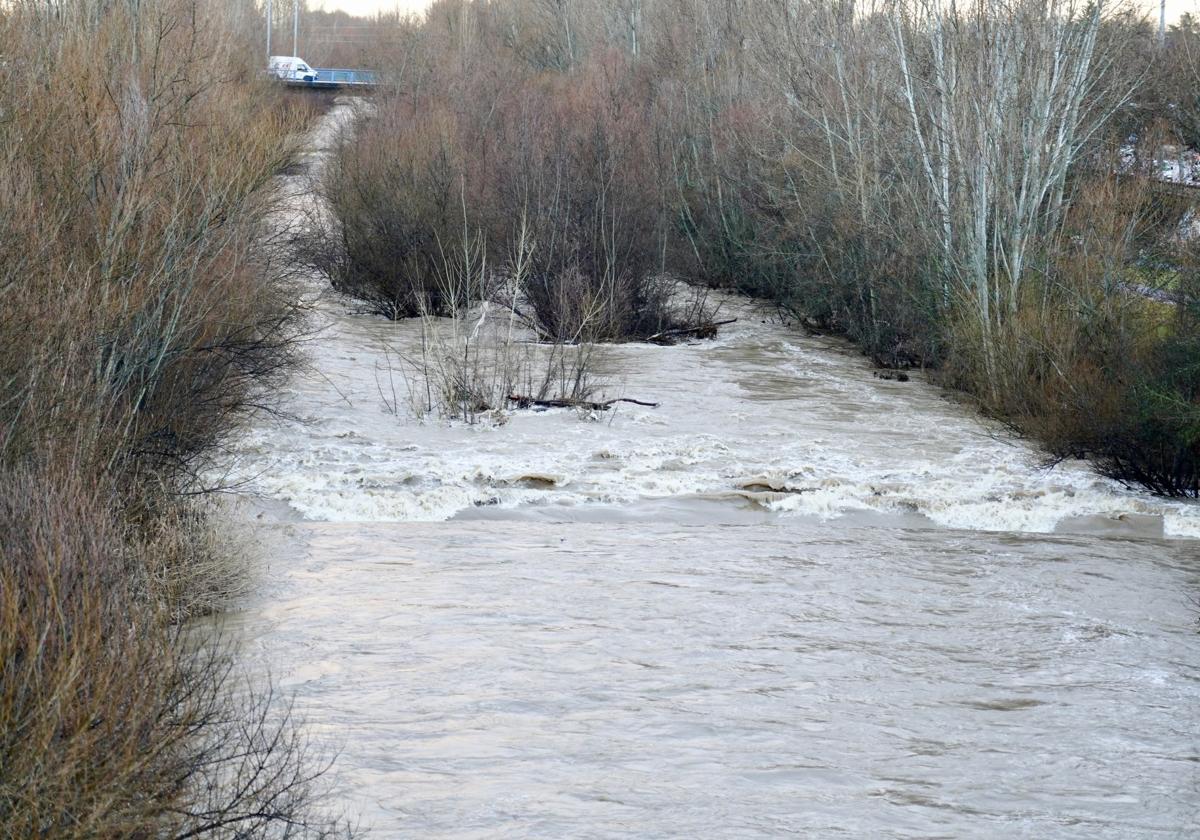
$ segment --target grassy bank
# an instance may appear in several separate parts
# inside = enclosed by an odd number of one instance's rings
[[[264,404],[264,394],[291,364],[299,321],[285,272],[272,259],[264,220],[271,207],[271,178],[292,156],[291,139],[310,119],[305,108],[282,102],[258,77],[252,35],[260,24],[241,4],[154,0],[130,5],[75,0],[54,4],[15,2],[0,9],[0,462],[0,837],[325,836],[334,829],[316,811],[311,798],[317,773],[283,705],[243,681],[222,641],[186,630],[187,619],[219,609],[244,572],[244,561],[209,525],[202,477],[228,435]]]
[[[1159,46],[1152,26],[1127,6],[1036,0],[973,4],[948,12],[886,1],[870,6],[784,0],[634,0],[562,3],[436,2],[426,17],[402,27],[376,115],[339,149],[326,186],[335,221],[321,250],[334,283],[393,317],[454,308],[439,267],[468,240],[485,242],[498,278],[526,269],[516,304],[541,335],[562,340],[586,327],[594,338],[646,337],[670,323],[703,320],[668,292],[675,277],[767,298],[810,327],[845,335],[881,366],[933,368],[945,384],[973,395],[984,410],[1044,444],[1049,458],[1088,457],[1106,475],[1168,495],[1200,495],[1200,361],[1195,245],[1177,234],[1193,202],[1157,187],[1154,175],[1163,145],[1193,137],[1196,105],[1176,92],[1197,79],[1200,30],[1187,20]]]

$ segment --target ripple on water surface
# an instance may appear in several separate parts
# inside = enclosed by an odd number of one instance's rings
[[[292,689],[312,728],[340,743],[339,790],[381,837],[582,836],[1111,837],[1176,836],[1199,817],[1196,609],[1189,599],[1200,578],[1192,545],[1079,537],[1004,537],[958,532],[836,528],[803,525],[707,526],[460,522],[451,524],[301,525],[280,582],[241,617],[241,629],[269,649],[271,669]]]

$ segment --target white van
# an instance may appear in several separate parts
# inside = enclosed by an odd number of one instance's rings
[[[301,58],[294,56],[270,56],[268,64],[268,73],[276,78],[286,81],[298,81],[309,82],[317,80],[318,74]]]

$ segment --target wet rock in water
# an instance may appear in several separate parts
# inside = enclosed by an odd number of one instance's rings
[[[510,486],[531,489],[551,489],[559,486],[562,482],[562,478],[557,476],[530,473],[499,481],[502,486]]]
[[[902,382],[908,382],[910,378],[904,371],[890,370],[877,371],[873,372],[874,377],[882,380]]]

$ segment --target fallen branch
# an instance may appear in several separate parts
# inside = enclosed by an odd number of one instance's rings
[[[620,401],[646,407],[657,408],[660,404],[628,398],[616,398],[602,402],[598,402],[576,399],[538,399],[530,396],[514,395],[509,395],[508,400],[517,404],[517,407],[523,409],[532,407],[553,408],[580,408],[597,411],[607,410]]]
[[[678,339],[687,337],[710,338],[715,336],[719,327],[737,322],[737,317],[720,321],[709,322],[692,327],[665,330],[647,337],[645,341],[652,343],[666,344]]]

